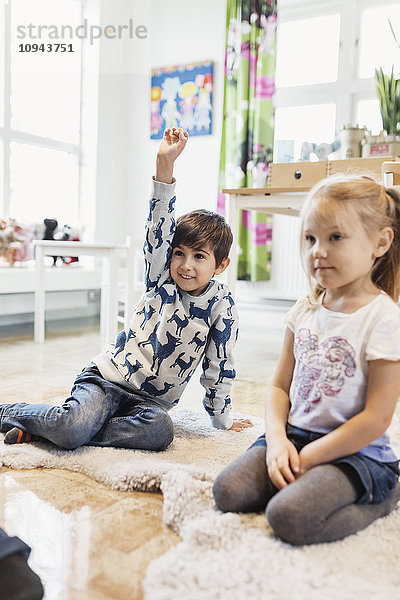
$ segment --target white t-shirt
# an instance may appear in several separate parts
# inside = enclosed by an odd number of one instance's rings
[[[400,360],[400,308],[383,292],[366,305],[351,314],[331,311],[321,305],[313,309],[307,297],[299,300],[290,310],[285,317],[285,323],[295,335],[294,349],[295,365],[290,391],[291,406],[288,421],[293,426],[306,430],[321,433],[327,433],[336,428],[364,409],[368,378],[368,361],[382,359],[395,361]],[[400,446],[396,439],[398,419],[394,416],[391,424],[386,433],[359,452],[382,462],[391,462],[400,459]]]

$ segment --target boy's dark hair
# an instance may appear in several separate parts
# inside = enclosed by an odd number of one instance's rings
[[[203,209],[198,209],[185,214],[178,218],[176,227],[172,243],[172,247],[184,245],[193,248],[199,248],[205,246],[209,247],[213,251],[217,267],[221,264],[224,259],[228,257],[233,239],[231,228],[222,215],[214,212]]]

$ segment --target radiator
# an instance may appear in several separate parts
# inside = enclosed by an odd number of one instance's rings
[[[302,268],[300,259],[299,242],[299,233],[300,221],[298,217],[277,214],[273,216],[273,229],[272,260],[271,279],[266,285],[266,293],[267,297],[294,300],[308,292],[307,281]]]

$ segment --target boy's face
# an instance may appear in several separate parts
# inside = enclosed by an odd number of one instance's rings
[[[184,245],[174,247],[171,258],[170,273],[173,280],[182,290],[194,296],[198,296],[204,292],[213,276],[222,273],[228,265],[230,260],[229,258],[224,259],[220,265],[216,265],[214,253],[209,247],[192,248]]]

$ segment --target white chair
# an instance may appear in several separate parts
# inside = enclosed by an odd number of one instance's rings
[[[126,248],[126,260],[123,272],[119,272],[118,283],[118,322],[123,324],[124,329],[128,328],[131,320],[134,307],[135,276],[136,272],[135,263],[135,255],[137,251],[133,246],[130,236],[126,238],[125,250]]]

